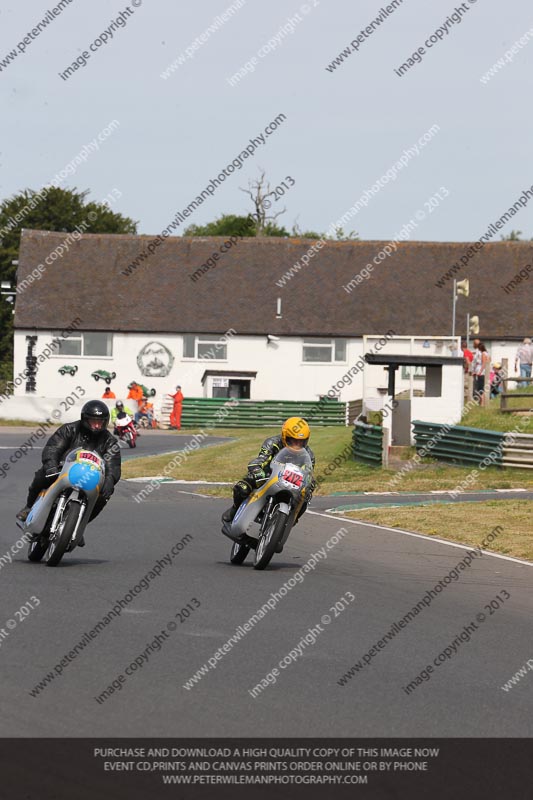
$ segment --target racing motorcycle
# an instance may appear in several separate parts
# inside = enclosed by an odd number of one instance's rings
[[[122,441],[126,441],[130,448],[136,447],[136,440],[139,435],[132,418],[124,412],[120,412],[117,416],[113,433]]]
[[[105,478],[105,464],[100,454],[79,448],[68,453],[54,483],[48,489],[41,491],[24,522],[17,522],[18,526],[27,534],[31,535],[28,552],[28,559],[33,562],[40,562],[44,556],[47,566],[56,566],[66,552],[72,551],[80,542]]]
[[[297,450],[285,446],[270,463],[270,475],[261,481],[262,485],[252,492],[239,507],[232,521],[223,523],[222,533],[234,541],[230,556],[231,564],[242,564],[252,548],[255,552],[254,569],[262,570],[268,565],[274,554],[282,551],[299,512],[310,493],[313,480],[313,467],[309,453],[304,449]],[[254,521],[260,526],[256,536],[248,534],[248,530]]]

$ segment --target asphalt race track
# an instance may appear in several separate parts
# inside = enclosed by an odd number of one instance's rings
[[[291,736],[508,737],[531,736],[533,700],[529,675],[507,693],[500,688],[533,654],[530,632],[533,607],[531,566],[505,557],[479,556],[381,649],[342,687],[336,681],[466,556],[466,548],[314,512],[306,515],[292,533],[284,552],[263,572],[229,564],[230,542],[220,534],[219,519],[227,501],[188,494],[177,484],[164,484],[139,504],[132,499],[141,484],[121,480],[109,505],[86,533],[87,547],[66,555],[57,569],[27,562],[24,549],[10,563],[0,560],[1,614],[0,618],[1,708],[0,736],[177,736]],[[20,537],[14,519],[41,451],[34,451],[12,466],[1,483],[3,493],[0,559]],[[316,553],[343,527],[337,543],[315,559],[314,567],[282,592],[269,611],[215,660],[214,653]],[[408,695],[404,690],[477,617],[477,630]],[[175,435],[141,437],[136,454],[177,449]],[[0,435],[1,459],[4,463],[25,438],[21,433]],[[94,638],[84,637],[120,600],[125,601],[120,615],[111,619]],[[248,692],[276,667],[279,675],[254,697]],[[136,596],[123,600],[159,560],[160,566]],[[214,664],[189,690],[184,685],[211,657]],[[65,658],[83,638],[86,643],[70,661]],[[17,611],[29,602],[35,606],[25,618]],[[95,699],[115,681],[115,689],[99,702]],[[498,595],[504,599],[496,610],[488,604]],[[166,557],[177,542],[180,549],[168,563]],[[140,662],[127,677],[123,674],[136,659]],[[50,674],[54,675],[38,691],[34,690]]]

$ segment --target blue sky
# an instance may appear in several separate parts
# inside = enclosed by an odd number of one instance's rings
[[[133,0],[137,3],[74,0],[26,45],[17,46],[54,5],[31,0],[3,3],[0,20],[0,92],[3,114],[0,148],[0,198],[28,187],[37,189],[47,183],[114,119],[120,124],[62,185],[91,190],[90,199],[100,200],[116,189],[121,195],[112,208],[138,220],[140,233],[157,234],[280,112],[287,119],[187,220],[201,225],[223,213],[246,213],[252,209],[242,190],[263,168],[273,189],[290,176],[293,181],[282,202],[273,198],[273,209],[288,208],[281,220],[289,229],[296,220],[302,228],[325,229],[348,210],[432,125],[439,125],[439,133],[360,210],[346,229],[356,229],[364,239],[387,240],[421,209],[427,208],[413,238],[434,241],[474,240],[533,183],[531,156],[531,86],[533,39],[526,41],[485,84],[479,80],[533,25],[533,17],[525,0],[502,4],[492,0],[460,2],[405,0],[387,17],[380,12],[387,2],[324,0],[261,3],[256,0],[237,0],[240,7],[225,21],[214,22],[235,0],[207,0],[193,5],[166,0]],[[394,72],[463,4],[462,22],[447,26],[447,31],[401,78]],[[334,71],[325,69],[381,13],[382,21]],[[517,228],[531,238],[533,200],[501,233]],[[204,39],[165,80],[160,76],[203,33]],[[59,75],[86,51],[87,63],[64,81]],[[228,80],[247,62],[254,68],[232,86]],[[108,30],[108,41],[89,51],[90,44]],[[19,50],[16,58],[4,63],[11,50]],[[124,26],[112,25],[123,11]]]

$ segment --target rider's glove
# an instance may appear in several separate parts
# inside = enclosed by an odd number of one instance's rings
[[[265,478],[266,476],[264,471],[261,467],[257,465],[258,466],[252,466],[248,468],[248,473],[252,478],[256,480]]]
[[[114,484],[112,478],[106,478],[102,486],[100,493],[100,497],[105,500],[108,500],[114,492]]]
[[[48,465],[45,469],[45,477],[48,479],[53,477],[57,477],[58,474],[60,474],[61,470],[59,466],[57,465]]]

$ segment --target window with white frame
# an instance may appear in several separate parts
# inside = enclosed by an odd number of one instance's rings
[[[113,336],[111,333],[97,332],[75,332],[66,338],[62,339],[59,334],[56,335],[60,343],[56,354],[63,356],[107,357],[112,357]]]
[[[221,341],[221,337],[217,337],[212,334],[210,335],[184,335],[183,340],[183,359],[196,359],[227,360],[227,342]]]
[[[308,363],[321,363],[342,362],[346,362],[346,340],[342,339],[316,338],[303,340],[303,350],[302,361]]]

